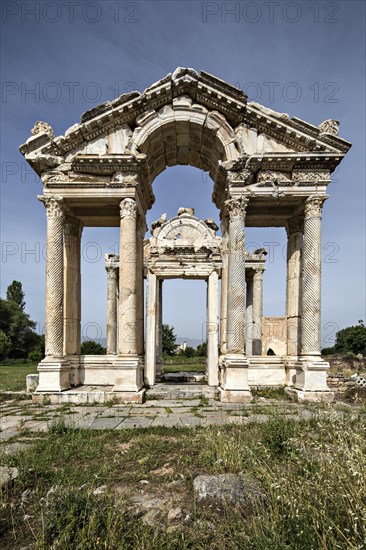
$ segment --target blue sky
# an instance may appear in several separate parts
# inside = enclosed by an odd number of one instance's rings
[[[48,121],[58,136],[80,119],[80,114],[95,105],[133,89],[143,90],[179,66],[204,70],[246,90],[250,98],[271,108],[318,124],[328,118],[341,120],[340,135],[354,144],[329,186],[330,197],[324,208],[323,237],[323,291],[322,320],[324,345],[329,345],[336,330],[365,318],[365,7],[363,1],[234,2],[108,1],[90,2],[4,1],[2,5],[1,54],[2,89],[1,104],[1,242],[1,296],[12,279],[22,280],[26,294],[27,310],[42,328],[44,317],[44,272],[45,212],[35,195],[42,193],[42,184],[26,165],[17,148],[27,139],[36,120]],[[83,295],[82,320],[85,336],[105,335],[106,283],[103,254],[113,250],[118,239],[118,229],[85,229],[83,237]],[[218,218],[218,212],[211,202],[212,182],[207,175],[192,167],[175,167],[165,171],[153,182],[157,201],[148,215],[148,224],[165,212],[172,217],[180,206],[194,206],[198,216]],[[174,325],[179,335],[200,339],[205,318],[205,288],[201,282],[169,281],[164,290],[164,321]],[[249,229],[246,243],[258,243],[272,250],[264,280],[264,310],[266,315],[284,314],[285,272],[285,230]]]

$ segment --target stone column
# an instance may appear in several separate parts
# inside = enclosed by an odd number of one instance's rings
[[[79,219],[71,216],[67,216],[64,225],[64,354],[70,362],[70,383],[73,387],[79,384],[78,370],[79,366],[80,344],[81,278],[80,269],[80,245],[82,225]]]
[[[218,273],[214,270],[209,276],[208,282],[207,317],[207,349],[208,381],[208,386],[218,386],[219,382],[218,359]]]
[[[120,262],[119,271],[118,342],[118,357],[114,364],[115,370],[115,383],[113,391],[124,392],[138,392],[142,386],[142,375],[143,363],[138,354],[138,339],[137,335],[138,325],[138,305],[137,296],[138,292],[137,261],[137,205],[135,200],[131,198],[126,198],[120,202]],[[142,400],[142,395],[134,396],[125,395],[126,399],[138,401]]]
[[[149,271],[147,275],[147,291],[146,314],[146,345],[145,368],[145,383],[149,386],[153,386],[155,382],[156,345],[156,334],[157,290],[157,278],[155,274]]]
[[[247,273],[246,280],[246,344],[245,348],[247,357],[253,355],[253,273]]]
[[[253,318],[252,337],[252,355],[262,355],[262,330],[263,308],[263,268],[254,268],[253,283],[253,307],[252,314]]]
[[[158,278],[157,283],[156,311],[156,344],[155,361],[155,365],[156,377],[160,377],[163,373],[163,356],[162,335],[162,304],[163,296],[162,292],[163,288],[163,280]]]
[[[303,216],[296,216],[288,220],[286,228],[288,237],[287,248],[287,274],[286,297],[287,336],[287,354],[290,360],[296,361],[300,353],[300,335],[301,313],[301,305],[300,301],[301,293],[301,278],[303,245]]]
[[[226,201],[225,205],[229,214],[228,278],[227,326],[227,351],[221,362],[221,390],[220,397],[223,402],[242,402],[251,400],[251,394],[248,384],[248,362],[244,352],[244,328],[245,306],[245,212],[248,201],[248,197],[237,197]]]
[[[229,222],[228,217],[224,217],[221,221],[222,241],[221,257],[222,259],[221,282],[221,290],[220,313],[220,355],[222,356],[226,354],[227,348],[227,304],[228,282],[228,242],[229,238],[228,231],[228,224]]]
[[[231,353],[244,355],[244,327],[245,303],[245,212],[248,199],[240,197],[234,199],[230,199],[226,204],[229,212],[229,235],[228,258],[228,298],[227,341],[227,352]]]
[[[117,354],[117,282],[118,284],[117,269],[111,265],[107,265],[106,268],[108,280],[107,299],[107,354]]]
[[[139,214],[137,222],[137,243],[136,247],[137,253],[137,296],[136,300],[137,314],[137,351],[139,356],[143,356],[144,352],[144,248],[143,243],[145,234],[147,230],[146,221],[144,216],[140,215]]]
[[[321,344],[321,227],[322,206],[328,196],[311,196],[306,200],[304,210],[304,232],[301,303],[302,310],[301,329],[301,350],[300,363],[297,367],[294,387],[299,400],[333,399],[334,394],[330,392],[327,383],[327,371],[329,364],[322,360],[320,348]]]
[[[63,267],[64,263],[63,254],[63,228],[65,216],[65,206],[62,197],[43,197],[39,197],[46,207],[47,223],[46,282],[46,304],[45,327],[45,359],[38,365],[39,377],[39,385],[36,391],[61,391],[70,387],[69,372],[70,365],[64,358],[64,320],[63,316],[64,298],[64,278]]]

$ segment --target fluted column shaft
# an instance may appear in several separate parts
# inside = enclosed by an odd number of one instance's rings
[[[252,316],[253,320],[252,333],[252,355],[262,355],[262,330],[263,308],[263,269],[255,268],[253,278],[253,303]]]
[[[244,329],[245,305],[245,211],[248,199],[239,197],[225,202],[229,212],[229,242],[228,273],[227,336],[227,352],[231,353],[244,355]]]
[[[119,285],[120,289],[119,296],[119,314],[118,347],[119,354],[123,356],[137,356],[138,347],[137,342],[137,327],[138,323],[137,302],[137,207],[135,199],[127,198],[120,202],[120,254]]]
[[[39,197],[46,207],[47,223],[47,241],[46,264],[46,304],[45,327],[45,353],[46,357],[63,357],[63,352],[64,323],[63,314],[64,288],[63,259],[63,227],[65,216],[65,209],[63,199],[61,198]]]
[[[82,225],[79,219],[67,215],[64,225],[64,355],[76,355],[80,354],[80,312],[81,290],[80,263],[80,242],[82,229]]]
[[[147,285],[146,308],[146,346],[145,369],[145,381],[147,385],[151,386],[155,384],[156,345],[156,338],[157,334],[156,330],[157,296],[157,278],[155,274],[149,271],[147,275]]]
[[[308,198],[305,203],[303,259],[302,280],[302,302],[301,345],[301,356],[320,356],[321,334],[321,232],[322,207],[327,196],[314,196]]]
[[[214,270],[209,276],[208,281],[207,304],[207,362],[208,386],[218,386],[219,382],[218,367],[218,273]]]
[[[222,248],[221,255],[222,259],[221,282],[221,290],[220,313],[220,352],[222,356],[226,353],[227,345],[227,304],[228,282],[228,242],[229,238],[228,231],[228,217],[221,219],[222,242]]]
[[[144,255],[143,245],[144,237],[147,229],[145,217],[139,215],[137,222],[137,242],[136,246],[137,256],[137,279],[136,284],[137,296],[136,300],[137,306],[137,352],[141,357],[144,353],[144,262],[143,253]]]
[[[246,342],[245,347],[246,355],[251,356],[253,353],[253,274],[248,274],[246,278],[246,332]]]
[[[163,361],[162,356],[163,353],[162,348],[162,303],[163,297],[162,293],[163,287],[163,280],[158,278],[156,293],[157,293],[156,300],[156,350],[155,355],[156,375],[161,375],[162,371],[162,365]]]
[[[286,229],[288,238],[287,247],[287,274],[286,297],[287,336],[287,355],[295,357],[300,354],[301,304],[301,291],[303,243],[303,216],[296,216],[288,220]]]
[[[107,266],[106,268],[108,279],[107,302],[107,354],[117,354],[117,285],[118,284],[117,269],[113,266]]]

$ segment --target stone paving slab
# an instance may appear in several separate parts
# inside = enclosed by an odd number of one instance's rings
[[[124,421],[124,417],[117,417],[117,416],[113,418],[98,418],[91,424],[90,428],[93,429],[101,430],[106,429],[114,429],[120,424]]]
[[[122,421],[116,428],[116,429],[135,428],[143,428],[150,427],[152,424],[154,419],[152,418],[140,417],[129,417]]]

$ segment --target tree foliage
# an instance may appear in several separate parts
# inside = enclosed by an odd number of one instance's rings
[[[202,357],[207,357],[207,341],[200,344],[197,347],[197,348],[196,352],[197,356]]]
[[[13,300],[5,300],[0,298],[0,330],[3,331],[10,342],[10,348],[7,353],[7,356],[13,358],[26,358],[32,349],[40,348],[41,344],[41,338],[35,331],[36,323],[31,320],[28,314],[25,313],[20,305]]]
[[[102,345],[97,342],[93,340],[85,340],[81,345],[81,354],[84,355],[102,355],[106,354],[106,349]]]
[[[182,355],[188,358],[191,358],[196,356],[196,351],[193,347],[187,346],[185,349],[180,352],[180,355]]]
[[[162,348],[163,353],[171,356],[175,354],[177,345],[176,342],[176,335],[174,332],[174,327],[167,324],[162,324]]]
[[[334,349],[336,353],[345,352],[351,352],[355,354],[359,354],[366,355],[366,328],[363,321],[359,320],[358,325],[348,327],[337,332],[336,336],[336,340],[335,344]]]
[[[18,304],[21,309],[24,310],[26,304],[24,300],[25,296],[25,294],[23,290],[22,289],[22,283],[18,281],[15,280],[7,287],[6,298],[8,301],[12,301]]]

